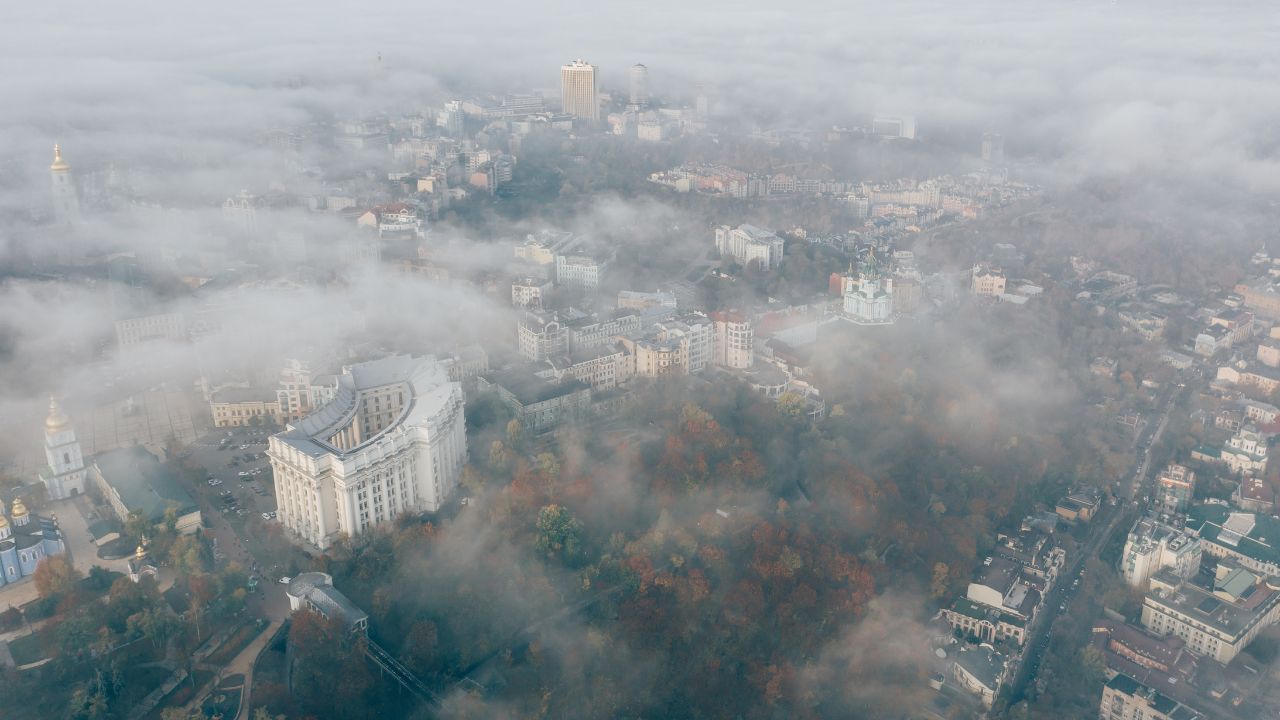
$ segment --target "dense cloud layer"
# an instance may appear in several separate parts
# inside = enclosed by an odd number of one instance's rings
[[[489,90],[555,89],[559,63],[579,55],[601,65],[606,88],[623,89],[625,67],[646,61],[657,92],[688,98],[696,81],[709,84],[723,109],[759,112],[780,121],[847,123],[871,113],[915,114],[924,132],[958,126],[1006,132],[1011,152],[1040,155],[1075,173],[1148,173],[1198,176],[1262,190],[1280,187],[1274,118],[1280,113],[1280,98],[1269,85],[1280,69],[1273,49],[1279,40],[1276,16],[1266,3],[1069,2],[1019,3],[989,1],[977,3],[912,2],[895,4],[891,13],[878,3],[832,4],[813,2],[754,9],[723,3],[653,3],[623,11],[568,2],[499,8],[489,5],[451,8],[447,14],[416,3],[387,3],[366,7],[232,3],[181,9],[155,2],[86,6],[71,12],[56,4],[30,4],[13,10],[0,32],[0,62],[6,77],[0,132],[38,188],[51,141],[61,140],[81,158],[184,159],[236,168],[228,176],[206,167],[208,191],[218,197],[248,182],[245,173],[270,173],[265,160],[240,145],[264,129],[304,121],[315,109],[345,113],[414,107],[479,84]]]

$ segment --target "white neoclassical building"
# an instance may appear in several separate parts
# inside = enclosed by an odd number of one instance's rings
[[[433,358],[418,358],[402,355],[350,366],[339,378],[336,398],[270,439],[267,452],[275,478],[279,521],[299,537],[323,550],[342,534],[353,537],[404,512],[431,512],[440,508],[457,488],[467,450],[461,384],[449,380],[446,366]]]

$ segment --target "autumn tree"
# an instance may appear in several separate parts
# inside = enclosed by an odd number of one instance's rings
[[[40,597],[44,598],[65,596],[74,592],[80,579],[80,574],[71,564],[64,555],[43,558],[37,566],[34,576],[35,586]]]

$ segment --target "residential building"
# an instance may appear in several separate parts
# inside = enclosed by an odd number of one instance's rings
[[[1232,339],[1231,331],[1220,325],[1210,325],[1202,330],[1194,339],[1194,349],[1196,354],[1206,357],[1211,357],[1220,350],[1231,347]]]
[[[580,59],[561,67],[561,110],[577,119],[595,121],[599,119],[599,101],[597,91],[597,68]]]
[[[1219,562],[1211,583],[1205,586],[1186,580],[1167,570],[1152,575],[1150,591],[1145,595],[1142,610],[1142,625],[1158,635],[1174,635],[1183,639],[1190,651],[1225,665],[1249,645],[1259,632],[1275,623],[1280,614],[1280,579],[1258,575],[1226,560]]]
[[[984,162],[988,162],[998,164],[1004,162],[1004,139],[1002,135],[993,133],[984,133],[982,137],[981,146],[981,158]]]
[[[656,309],[660,312],[674,314],[678,306],[677,298],[674,293],[664,291],[646,292],[622,290],[617,295],[617,306],[618,310],[629,309],[643,312]]]
[[[1280,290],[1275,279],[1267,276],[1263,276],[1235,286],[1234,292],[1242,297],[1244,305],[1258,314],[1273,320],[1280,320]]]
[[[1275,494],[1270,485],[1262,478],[1249,476],[1244,476],[1235,490],[1231,502],[1243,512],[1271,515],[1275,508]]]
[[[634,340],[625,338],[621,341],[634,359],[635,375],[643,377],[658,377],[669,374],[690,374],[700,372],[714,359],[715,331],[713,323],[705,315],[691,314],[655,324],[651,332],[643,338]]]
[[[350,366],[341,374],[335,399],[270,439],[267,452],[275,479],[278,514],[283,526],[304,541],[324,550],[339,536],[355,537],[406,512],[437,512],[457,488],[467,449],[461,384],[449,380],[446,366],[438,360],[400,355]]]
[[[84,492],[87,473],[80,444],[77,439],[74,426],[55,399],[51,397],[48,416],[45,421],[45,436],[44,445],[46,464],[39,472],[39,477],[46,489],[46,496],[52,500],[59,500],[78,495]]]
[[[1059,517],[1071,523],[1084,522],[1089,522],[1096,513],[1100,505],[1100,499],[1095,493],[1087,492],[1074,492],[1062,498],[1055,506],[1055,511]]]
[[[1121,559],[1121,573],[1131,588],[1145,589],[1152,575],[1159,571],[1167,568],[1180,577],[1187,578],[1194,576],[1199,570],[1203,551],[1200,540],[1193,535],[1149,518],[1139,518],[1127,536]]]
[[[544,302],[553,287],[552,283],[546,279],[530,276],[526,276],[512,281],[511,288],[512,306],[541,312],[545,307]]]
[[[909,139],[916,139],[916,120],[914,116],[875,116],[872,125],[873,134],[894,138]]]
[[[1196,656],[1187,650],[1185,641],[1174,635],[1160,636],[1123,622],[1104,617],[1094,622],[1093,634],[1090,644],[1103,655],[1106,662],[1109,676],[1122,673],[1142,682],[1161,682],[1166,687],[1181,683],[1185,685],[1193,682],[1198,664]]]
[[[1156,505],[1159,511],[1171,514],[1183,512],[1187,509],[1194,494],[1195,480],[1195,473],[1183,465],[1171,464],[1158,475],[1156,481]]]
[[[245,388],[230,387],[218,390],[212,393],[209,405],[214,427],[220,428],[270,424],[277,425],[283,422],[281,415],[279,402],[277,398],[263,399],[270,396],[269,392]]]
[[[781,262],[784,252],[784,242],[775,232],[747,224],[743,224],[735,228],[720,226],[715,229],[716,251],[722,255],[731,255],[740,265],[758,264],[761,270],[767,270],[777,266]]]
[[[586,290],[593,290],[599,287],[602,274],[606,267],[606,263],[602,260],[593,256],[585,254],[571,254],[555,256],[556,283],[562,286],[578,288]]]
[[[964,596],[954,600],[950,607],[942,611],[942,616],[954,630],[982,642],[990,643],[1010,639],[1019,644],[1024,643],[1027,620],[1017,614],[972,601]]]
[[[591,388],[587,383],[574,379],[553,382],[538,377],[531,371],[519,369],[489,373],[480,377],[479,384],[481,390],[494,389],[500,398],[512,411],[522,427],[528,431],[536,433],[552,429],[560,425],[584,419],[589,415],[591,407]]]
[[[1104,686],[1099,712],[1100,720],[1206,720],[1205,716],[1152,688],[1124,674],[1118,674]]]
[[[153,454],[139,445],[98,454],[89,466],[88,478],[95,484],[122,523],[128,521],[132,514],[139,514],[154,525],[166,521],[166,513],[171,510],[176,514],[176,531],[187,534],[195,533],[202,525],[201,512],[192,498],[179,482],[172,471]]]
[[[151,315],[123,319],[115,321],[115,330],[119,347],[124,348],[154,340],[162,339],[176,341],[186,340],[187,336],[186,318],[180,313],[160,313]]]
[[[539,361],[555,356],[567,354],[569,349],[567,328],[560,322],[558,317],[555,313],[526,312],[521,314],[517,324],[517,348],[519,353],[530,360]]]
[[[629,69],[629,107],[634,110],[641,110],[648,106],[648,70],[645,65],[637,63]]]
[[[1193,357],[1170,349],[1163,349],[1160,354],[1161,361],[1177,370],[1186,370],[1193,366],[1195,361]]]
[[[978,696],[984,708],[990,709],[1008,674],[1008,658],[988,644],[983,644],[975,647],[962,645],[956,654],[952,666],[952,678],[960,688]]]
[[[1269,403],[1254,400],[1246,399],[1240,403],[1244,411],[1244,416],[1257,425],[1270,425],[1275,423],[1280,416],[1280,409]]]
[[[280,373],[276,391],[277,410],[280,423],[299,420],[333,400],[337,395],[338,376],[331,374],[315,374],[308,363],[297,359],[290,359]]]
[[[368,615],[333,586],[332,576],[321,572],[303,572],[292,578],[286,588],[291,613],[304,609],[318,613],[327,619],[340,624],[349,632],[363,634],[367,633]]]
[[[986,265],[975,265],[972,270],[970,287],[971,293],[978,296],[993,297],[998,297],[1005,294],[1006,284],[1006,279],[1002,271],[998,267]]]
[[[231,197],[223,202],[221,216],[241,232],[247,234],[252,234],[258,231],[257,213],[258,199],[246,190],[242,190],[238,195]]]
[[[1261,513],[1233,511],[1224,504],[1208,503],[1193,507],[1187,516],[1186,529],[1201,539],[1204,553],[1212,557],[1230,560],[1246,568],[1262,574],[1280,576],[1280,549],[1276,548],[1280,540],[1280,519]]]
[[[633,359],[621,343],[590,348],[565,356],[547,360],[548,368],[538,374],[548,379],[563,380],[566,376],[588,384],[594,392],[610,390],[630,379],[633,374]]]
[[[711,314],[715,329],[714,355],[713,360],[715,364],[735,369],[745,369],[751,367],[754,362],[754,329],[750,318],[740,311],[721,311]]]
[[[1280,368],[1280,340],[1267,338],[1260,342],[1256,352],[1256,357],[1259,362],[1268,367],[1273,368]]]

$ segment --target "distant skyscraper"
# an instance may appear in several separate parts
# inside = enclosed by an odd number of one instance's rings
[[[580,59],[561,67],[562,90],[562,110],[576,118],[596,121],[599,117],[599,105],[597,91],[597,68]]]
[[[707,85],[700,83],[696,87],[695,110],[698,117],[705,118],[709,116],[710,112],[710,100]]]
[[[630,83],[629,106],[634,109],[640,109],[648,105],[648,71],[646,66],[642,64],[636,64],[631,67],[629,73]]]
[[[437,113],[436,123],[446,135],[456,138],[462,137],[464,126],[464,114],[461,101],[454,100],[446,102],[442,110]]]
[[[999,163],[1003,162],[1004,158],[1004,140],[1002,135],[991,133],[984,133],[982,137],[981,154],[982,160],[986,162]]]
[[[50,167],[53,211],[56,222],[65,225],[76,224],[80,219],[78,199],[71,171],[71,166],[62,158],[59,145],[54,146],[55,155],[54,160]]]

